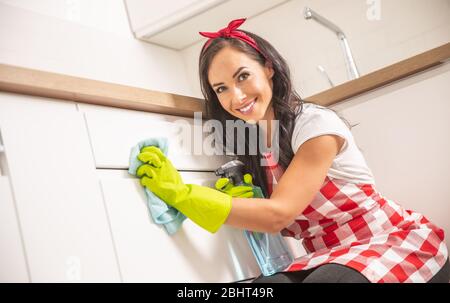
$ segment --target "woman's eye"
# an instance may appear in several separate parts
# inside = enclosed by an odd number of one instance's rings
[[[238,81],[242,81],[246,79],[249,75],[248,73],[241,73],[243,74],[239,75],[238,79],[240,80]],[[216,93],[219,94],[224,90],[226,89],[222,86],[216,89]]]
[[[242,73],[239,77],[240,81],[241,79],[244,80],[250,75],[247,73]]]

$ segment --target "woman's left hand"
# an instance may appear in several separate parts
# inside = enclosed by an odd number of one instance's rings
[[[251,198],[254,196],[252,178],[251,174],[246,174],[242,177],[244,177],[244,184],[247,185],[242,185],[234,186],[234,185],[229,178],[223,177],[217,180],[215,184],[215,188],[233,197],[244,198]]]

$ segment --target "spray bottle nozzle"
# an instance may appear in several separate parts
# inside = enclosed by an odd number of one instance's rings
[[[243,168],[245,167],[244,163],[238,160],[233,160],[226,163],[220,167],[216,170],[215,171],[215,175],[223,177],[230,178],[234,185],[238,185],[243,183]]]

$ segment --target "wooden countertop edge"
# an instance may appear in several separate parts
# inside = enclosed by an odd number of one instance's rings
[[[204,112],[204,100],[196,98],[169,93],[155,91],[123,85],[88,79],[38,70],[2,64],[0,64],[0,91],[6,91],[16,93],[74,101],[78,102],[110,106],[173,115],[189,117],[193,117],[195,112]]]
[[[196,98],[123,85],[88,79],[4,64],[0,64],[0,91],[6,91],[16,93],[68,100],[72,101],[166,114],[189,117],[193,117],[195,112],[204,112],[204,100]],[[443,63],[450,58],[450,42],[441,46],[365,75],[322,92],[306,98],[304,100],[325,106],[329,106],[347,99],[367,92]]]
[[[305,98],[305,101],[316,103],[325,106],[329,106],[342,101],[373,90],[388,84],[438,65],[445,63],[450,57],[450,42],[443,45],[401,61],[355,79],[309,97]]]

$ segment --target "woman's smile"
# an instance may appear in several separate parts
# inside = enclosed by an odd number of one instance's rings
[[[248,104],[238,109],[239,112],[244,115],[250,115],[253,111],[254,105],[256,104],[257,98],[256,98]]]

